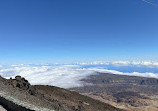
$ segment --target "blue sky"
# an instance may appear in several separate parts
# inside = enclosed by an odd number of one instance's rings
[[[106,61],[121,60],[158,60],[158,7],[151,5],[140,0],[46,0],[1,0],[0,3],[0,64],[17,63],[39,63],[68,62],[89,61],[108,60]],[[153,2],[158,4],[158,1],[154,0],[147,0]]]

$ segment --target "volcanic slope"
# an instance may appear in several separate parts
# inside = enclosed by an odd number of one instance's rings
[[[48,86],[38,85],[34,86],[29,83],[28,81],[23,78],[19,76],[16,76],[15,79],[5,79],[1,77],[0,78],[0,105],[1,105],[8,111],[124,111],[121,109],[117,108],[110,105],[91,98],[77,93],[72,91],[68,91],[68,90],[52,86]]]

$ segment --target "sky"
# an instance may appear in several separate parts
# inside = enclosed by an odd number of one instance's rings
[[[13,0],[1,0],[0,3],[0,64],[30,63],[53,63],[57,62],[62,63],[66,62],[97,61],[107,61],[130,60],[151,60],[158,61],[158,6],[150,4],[141,0]],[[158,0],[148,0],[148,1],[158,5]]]

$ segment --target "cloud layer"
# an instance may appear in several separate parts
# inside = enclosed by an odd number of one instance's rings
[[[60,66],[18,66],[6,68],[0,70],[0,74],[4,77],[7,78],[12,77],[16,77],[14,76],[19,75],[23,77],[24,77],[29,80],[31,84],[38,84],[49,85],[53,85],[65,88],[73,87],[77,86],[81,86],[83,83],[82,84],[79,80],[86,77],[87,76],[91,74],[94,74],[94,71],[89,70],[82,68],[79,67],[81,66],[73,65],[62,65]]]
[[[146,72],[147,73],[131,72],[133,73],[126,72],[122,72],[114,70],[109,70],[104,68],[98,67],[92,67],[84,68],[83,65],[55,65],[51,66],[47,65],[38,65],[40,66],[32,65],[11,65],[13,66],[5,67],[1,67],[0,70],[0,75],[6,78],[13,77],[17,76],[15,75],[20,75],[23,77],[24,77],[29,80],[31,84],[37,84],[48,85],[52,85],[64,88],[78,87],[84,85],[86,85],[80,81],[81,79],[85,78],[90,75],[94,74],[98,74],[96,72],[110,73],[115,74],[123,75],[136,76],[149,77],[158,78],[158,74],[154,73]],[[124,64],[126,63],[121,63],[121,65]],[[147,64],[149,63],[144,63]],[[118,62],[117,63],[118,65]]]
[[[96,61],[94,62],[88,62],[90,63],[86,62],[79,63],[77,64],[84,65],[110,65],[119,66],[117,67],[122,66],[142,66],[149,67],[158,68],[158,62],[156,61],[115,61],[111,62],[103,61]]]

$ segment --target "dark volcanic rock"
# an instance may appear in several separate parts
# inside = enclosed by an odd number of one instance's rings
[[[10,80],[8,81],[10,85],[11,85],[15,88],[17,88],[21,90],[25,90],[29,92],[27,93],[31,93],[29,94],[34,95],[36,93],[36,89],[30,86],[32,85],[27,81],[29,80],[25,80],[27,79],[20,77],[22,76],[16,76],[15,79],[10,78]]]
[[[34,111],[29,109],[28,109],[24,107],[20,106],[16,104],[11,101],[4,99],[6,98],[0,97],[0,105],[1,105],[8,111]]]

